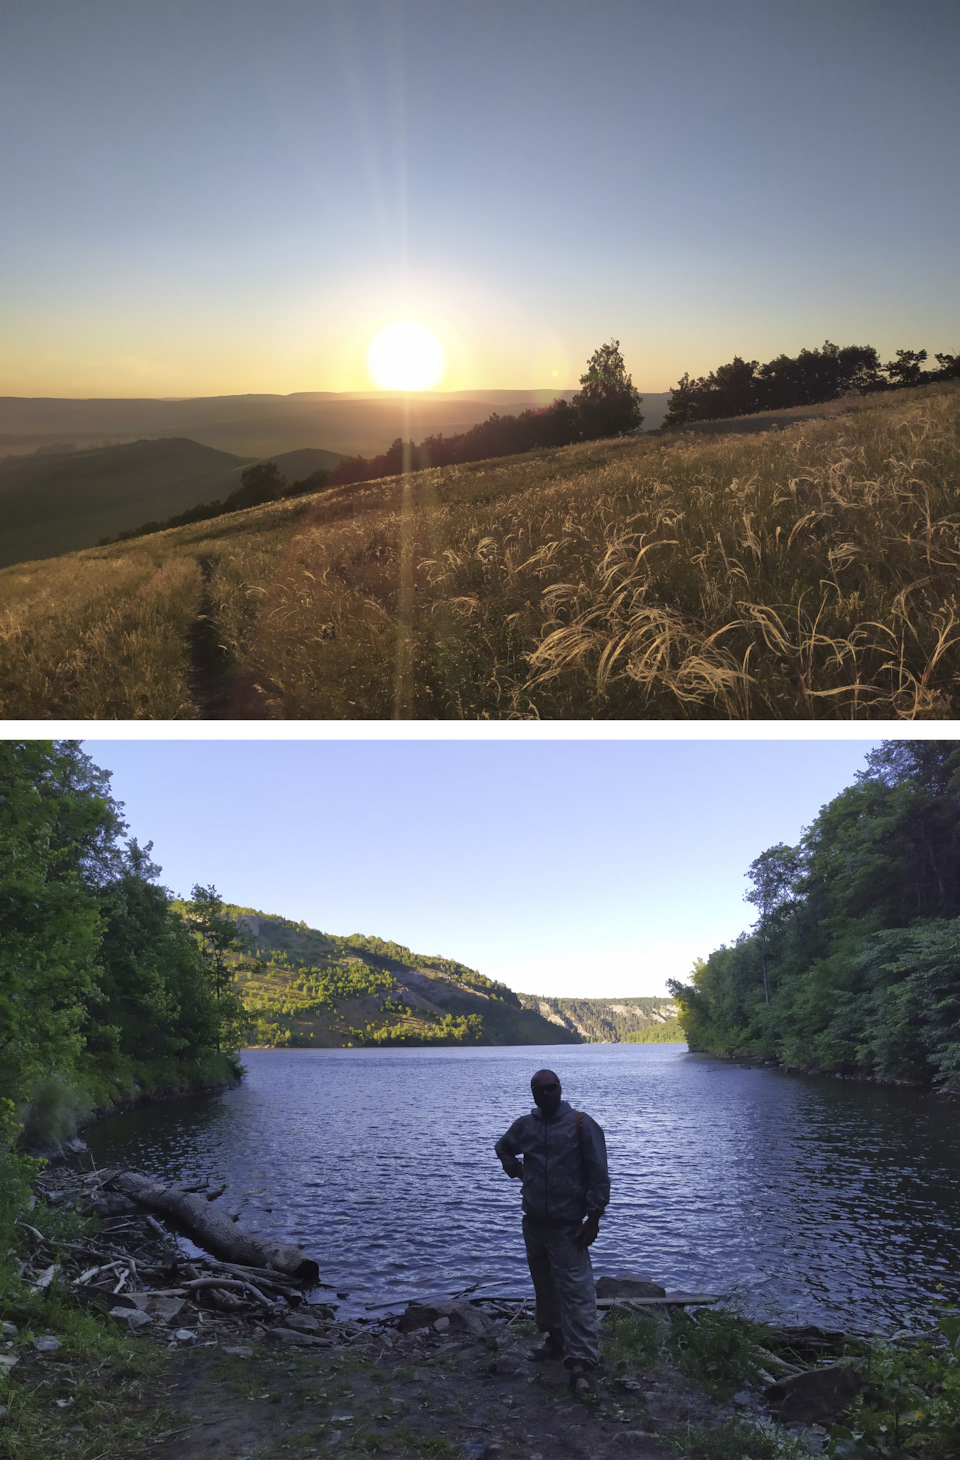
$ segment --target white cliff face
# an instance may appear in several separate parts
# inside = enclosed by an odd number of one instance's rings
[[[667,1023],[678,1017],[678,1007],[672,1000],[640,998],[630,1000],[576,999],[554,999],[520,994],[524,1008],[535,1011],[551,1023],[577,1033],[588,1042],[615,1042],[625,1035]]]

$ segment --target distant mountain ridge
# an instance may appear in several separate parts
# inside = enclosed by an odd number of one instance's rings
[[[419,440],[439,432],[448,435],[464,431],[498,411],[545,405],[559,396],[571,399],[574,388],[529,389],[398,394],[301,392],[288,395],[257,394],[179,399],[76,399],[0,397],[0,453],[19,453],[65,443],[86,448],[146,437],[178,436],[249,458],[264,459],[303,448],[322,448],[344,455],[376,455],[398,437]],[[671,392],[647,393],[643,407],[645,429],[656,429],[665,414]]]

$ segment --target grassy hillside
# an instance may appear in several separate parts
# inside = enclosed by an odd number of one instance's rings
[[[660,1042],[683,1041],[685,1037],[679,1025],[677,1005],[670,998],[635,997],[616,999],[566,999],[519,994],[523,1008],[539,1013],[548,1020],[579,1035],[587,1042]]]
[[[406,947],[363,936],[335,937],[282,918],[239,907],[224,910],[247,925],[258,968],[237,974],[236,985],[250,1017],[250,1043],[263,1046],[322,1047],[446,1044],[545,1044],[580,1043],[580,1036],[524,1008],[514,992],[453,960],[414,954]]]
[[[724,435],[686,432],[592,443],[333,490],[123,544],[0,572],[0,714],[10,718],[523,718],[939,719],[960,717],[960,522],[955,494],[960,468],[960,388],[942,385],[808,408],[786,423],[749,418]]]
[[[83,450],[0,458],[0,510],[3,516],[3,532],[0,541],[0,566],[57,554],[94,545],[101,537],[110,536],[149,518],[169,516],[210,498],[224,497],[240,485],[240,474],[249,459],[233,456],[186,439],[172,438]]]

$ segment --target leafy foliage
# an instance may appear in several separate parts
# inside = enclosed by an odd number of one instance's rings
[[[706,376],[693,380],[686,373],[673,391],[663,426],[669,428],[699,421],[714,420],[826,402],[843,396],[955,378],[957,357],[937,354],[938,370],[924,373],[922,367],[928,352],[897,349],[896,359],[881,366],[877,352],[872,346],[849,345],[841,348],[828,341],[819,349],[802,349],[796,358],[783,354],[764,364],[735,357]]]
[[[581,390],[574,396],[572,407],[578,418],[581,437],[586,440],[608,437],[638,430],[643,420],[640,410],[641,398],[626,370],[618,340],[612,340],[599,348],[591,357],[585,373],[580,378]]]
[[[747,897],[760,912],[756,928],[695,966],[691,985],[671,984],[691,1048],[775,1058],[789,1066],[960,1090],[960,749],[956,741],[889,741],[871,753],[859,780],[823,808],[796,848],[779,845],[758,856],[749,870],[753,886]]]
[[[878,1341],[871,1343],[861,1364],[863,1383],[860,1405],[844,1423],[832,1426],[826,1454],[833,1460],[953,1460],[957,1453],[957,1437],[960,1432],[960,1313],[944,1309],[939,1316],[939,1332],[934,1337],[903,1346]]]
[[[135,841],[125,841],[121,808],[109,792],[109,777],[73,741],[0,741],[0,1265],[36,1165],[16,1152],[18,1141],[49,1149],[73,1135],[78,1121],[96,1107],[108,1107],[145,1090],[192,1087],[236,1077],[237,1068],[207,958],[155,879],[160,871]]]

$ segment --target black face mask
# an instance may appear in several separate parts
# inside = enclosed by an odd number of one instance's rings
[[[558,1081],[545,1084],[538,1084],[531,1087],[534,1102],[543,1114],[550,1115],[556,1111],[561,1101],[562,1091]]]

